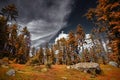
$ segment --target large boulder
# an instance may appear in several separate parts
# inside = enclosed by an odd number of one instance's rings
[[[74,65],[69,66],[71,69],[75,69],[86,73],[99,74],[101,71],[100,67],[98,63],[88,63],[88,62],[84,62],[84,63],[78,63]],[[68,66],[67,67],[68,67]]]
[[[118,67],[118,64],[116,62],[112,61],[111,60],[108,64],[115,67]]]

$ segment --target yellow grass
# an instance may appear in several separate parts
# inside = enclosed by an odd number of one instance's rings
[[[103,71],[101,75],[97,75],[97,77],[93,78],[91,78],[91,75],[86,73],[81,72],[76,70],[70,69],[71,70],[66,69],[66,66],[64,65],[52,65],[52,68],[45,72],[41,72],[41,68],[42,69],[46,66],[42,65],[36,67],[23,65],[17,64],[10,64],[10,67],[9,69],[0,67],[0,80],[65,80],[63,79],[72,80],[120,80],[120,68],[116,68],[108,65],[100,65]],[[13,68],[16,70],[16,75],[14,76],[7,76],[6,73],[10,68]]]

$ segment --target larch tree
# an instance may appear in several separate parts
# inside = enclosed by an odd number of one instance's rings
[[[85,37],[85,33],[81,25],[80,24],[77,26],[76,33],[78,46],[82,47],[83,49],[83,45]],[[80,48],[79,49],[80,51]]]
[[[26,49],[25,41],[23,33],[22,35],[21,33],[18,37],[19,42],[17,43],[20,45],[16,48],[17,52],[16,57],[16,62],[19,63],[25,63],[26,61],[25,55]]]
[[[6,16],[6,20],[8,21],[11,20],[12,22],[12,20],[16,21],[16,19],[18,16],[18,12],[16,6],[14,4],[10,4],[8,5],[3,8],[2,9],[0,13],[1,15]]]
[[[84,48],[83,45],[85,41],[84,41],[85,40],[85,33],[82,27],[80,24],[77,25],[77,29],[76,29],[76,41],[78,45],[76,50],[78,55],[81,53],[79,52],[81,50],[82,51],[82,54],[84,54]],[[84,58],[79,56],[79,58]],[[82,49],[82,50],[81,49]]]
[[[29,59],[29,55],[31,43],[31,38],[30,40],[31,36],[30,33],[27,28],[28,27],[24,27],[22,31],[23,36],[24,34],[25,44],[25,54],[24,54],[27,60]]]
[[[39,65],[44,64],[44,57],[43,48],[41,46],[36,52],[36,56],[35,54],[34,58],[37,62]]]
[[[9,55],[5,57],[9,57],[9,59],[14,60],[12,59],[16,59],[16,62],[21,63],[25,63],[29,58],[29,54],[31,42],[30,39],[31,35],[30,37],[30,33],[27,28],[28,27],[23,28],[22,33],[19,33],[18,30],[18,25],[16,24],[11,23],[10,25],[7,25],[7,22],[11,20],[12,22],[12,20],[16,21],[16,19],[18,16],[18,12],[16,6],[13,4],[9,4],[11,5],[8,5],[3,8],[2,9],[0,13],[0,26],[2,26],[2,31],[0,28],[0,32],[4,32],[5,33],[1,35],[4,37],[1,37],[5,39],[2,39],[1,43],[5,51],[8,51],[6,52],[10,54]]]
[[[0,16],[3,17],[4,17],[6,23],[6,27],[4,24],[4,29],[7,31],[3,33],[7,34],[5,35],[7,36],[3,35],[2,36],[6,37],[6,40],[4,41],[6,41],[4,45],[4,50],[8,52],[9,54],[10,52],[9,56],[12,57],[14,54],[15,56],[16,51],[15,46],[17,42],[16,41],[18,33],[17,32],[17,25],[15,24],[10,25],[12,26],[7,25],[7,23],[10,19],[12,22],[13,18],[16,22],[16,16],[18,16],[18,14],[16,6],[13,4],[9,4],[11,5],[8,5],[3,8],[2,8],[0,13],[1,15]]]
[[[96,8],[93,8],[89,9],[87,15],[86,13],[87,18],[91,20],[97,24],[97,26],[104,27],[105,27],[105,30],[108,36],[110,47],[111,45],[113,54],[111,54],[111,59],[115,61],[119,64],[120,64],[120,7],[119,9],[120,5],[120,1],[118,0],[98,0],[98,4]]]
[[[10,58],[15,57],[16,53],[16,47],[18,35],[18,31],[17,24],[12,24],[9,28],[9,36],[7,45],[6,45],[8,49],[10,54],[9,57]]]
[[[93,47],[92,48],[94,52],[93,53],[94,53],[94,56],[96,58],[99,59],[97,60],[98,62],[103,62],[105,64],[105,61],[107,59],[106,52],[103,45],[105,45],[105,44],[103,44],[103,41],[104,43],[106,42],[104,40],[106,37],[102,36],[106,34],[101,34],[104,33],[104,30],[103,29],[104,27],[102,28],[102,31],[101,31],[101,28],[98,27],[98,28],[96,28],[94,27],[91,32],[91,37],[90,37],[92,41],[93,44]],[[100,61],[100,59],[103,59]],[[99,60],[99,61],[98,60]]]
[[[45,51],[45,55],[46,63],[49,63],[50,61],[50,51],[48,43],[46,43]]]
[[[72,31],[70,31],[68,35],[68,51],[69,49],[67,56],[68,54],[68,60],[69,58],[68,62],[69,60],[69,64],[72,64],[72,61],[74,61],[73,58],[74,60],[73,56],[74,58],[73,54],[75,53],[75,48],[76,50],[77,45],[74,32]]]
[[[34,56],[35,54],[35,50],[36,52],[35,47],[32,47],[31,50],[31,55]]]
[[[62,55],[61,53],[62,60],[62,63],[66,64],[67,52],[66,47],[67,49],[67,40],[64,38],[62,38],[60,39],[61,47],[60,49],[63,51],[61,51]]]
[[[51,49],[50,54],[51,52],[51,63],[54,64],[55,64],[55,58],[54,47],[52,45]]]
[[[16,40],[14,41],[15,45],[14,45],[16,50],[16,61],[17,63],[26,63],[29,60],[29,52],[30,52],[30,32],[28,31],[27,27],[24,27],[23,30],[21,31],[22,33],[18,35],[17,37],[14,37],[15,35],[11,35],[11,37],[13,37],[12,39],[14,40]],[[14,31],[14,33],[16,32]],[[16,43],[15,42],[16,41]],[[18,34],[18,33],[17,34]],[[13,42],[13,41],[12,41]]]
[[[73,31],[70,31],[68,35],[69,39],[68,40],[68,45],[70,49],[70,51],[74,51],[75,47],[77,47],[75,36],[75,35]]]
[[[6,30],[8,29],[7,22],[4,16],[0,16],[0,51],[4,51],[4,47],[6,50],[5,44],[8,43],[9,32]],[[0,54],[2,56],[4,54]]]
[[[40,47],[40,54],[39,59],[40,57],[41,64],[44,64],[44,51],[42,47]]]
[[[15,44],[18,34],[17,29],[18,31],[17,25],[16,24],[12,25],[11,29],[10,38],[10,39],[12,43],[12,45],[16,45]]]

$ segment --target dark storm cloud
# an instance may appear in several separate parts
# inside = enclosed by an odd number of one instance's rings
[[[65,19],[69,14],[71,12],[71,8],[72,0],[7,0],[5,4],[5,2],[1,2],[0,4],[0,8],[1,7],[10,3],[12,3],[16,4],[17,7],[19,12],[19,18],[17,19],[19,24],[23,26],[27,26],[32,35],[32,42],[34,46],[38,46],[42,44],[43,43],[47,42],[62,28],[67,24],[67,20],[66,22]]]

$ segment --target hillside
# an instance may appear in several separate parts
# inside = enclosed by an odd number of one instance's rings
[[[0,72],[1,72],[0,76],[0,80],[119,80],[120,78],[120,76],[117,75],[120,75],[120,68],[116,68],[109,65],[100,65],[100,66],[102,70],[102,74],[98,75],[94,78],[90,78],[93,76],[87,73],[85,73],[72,69],[68,69],[67,70],[66,65],[52,65],[52,68],[50,69],[45,68],[45,66],[44,65],[36,66],[29,66],[17,64],[10,64],[9,67],[10,68],[0,67]],[[6,75],[6,72],[10,69],[14,69],[15,71],[15,76],[10,76]]]

